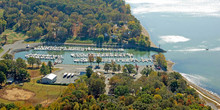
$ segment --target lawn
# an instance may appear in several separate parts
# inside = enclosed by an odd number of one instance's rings
[[[25,35],[26,34],[14,32],[13,30],[8,30],[8,29],[4,31],[0,36],[0,41],[3,42],[5,42],[1,39],[3,35],[7,35],[8,36],[7,39],[7,44],[13,44],[15,41],[27,39],[29,37]]]
[[[0,102],[2,103],[6,103],[6,104],[14,102],[27,103],[32,103],[34,105],[41,103],[45,104],[46,101],[50,102],[50,103],[58,98],[66,88],[66,86],[56,85],[49,85],[39,84],[35,82],[41,78],[37,78],[39,79],[35,79],[30,82],[24,83],[23,86],[16,85],[14,84],[6,86],[5,88],[19,88],[30,91],[36,94],[35,95],[35,96],[31,98],[26,101],[10,101],[3,99],[0,98]]]
[[[14,102],[24,103],[28,103],[28,104],[32,103],[34,105],[41,103],[44,105],[47,105],[47,102],[50,103],[55,100],[60,96],[63,91],[64,89],[65,91],[66,86],[54,85],[48,85],[36,83],[40,78],[39,76],[41,76],[40,71],[40,70],[35,64],[34,69],[30,68],[30,66],[29,65],[27,70],[29,74],[30,73],[31,78],[34,78],[29,82],[27,82],[22,85],[24,86],[19,85],[11,84],[13,85],[8,85],[4,88],[10,89],[11,88],[19,88],[34,92],[32,93],[35,93],[35,96],[26,101],[11,101],[1,98],[0,97],[0,102],[2,103],[6,103],[6,104]],[[60,68],[55,68],[54,67],[53,72],[56,71],[60,70]],[[1,88],[0,91],[1,93]]]
[[[38,77],[41,76],[40,69],[36,66],[34,66],[33,70],[30,65],[29,67],[28,65],[28,69],[27,70],[31,77],[32,78]],[[60,70],[60,68],[53,68],[52,72],[54,72]]]
[[[0,47],[0,53],[4,51],[4,49]]]

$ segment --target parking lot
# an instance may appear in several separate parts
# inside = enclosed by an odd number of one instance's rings
[[[81,72],[85,72],[85,70],[87,66],[81,65],[68,65],[61,64],[57,65],[54,67],[58,68],[62,69],[53,73],[57,75],[57,79],[55,83],[61,84],[65,84],[74,83],[75,80],[79,78],[79,77],[78,75],[74,75],[72,78],[72,76],[66,77],[68,76],[64,77],[63,78],[64,74],[65,73],[69,74],[70,73],[74,73],[79,74]]]

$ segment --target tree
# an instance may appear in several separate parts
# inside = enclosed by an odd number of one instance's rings
[[[90,77],[91,76],[93,72],[92,68],[87,68],[86,71],[86,75],[89,79]]]
[[[96,61],[98,64],[99,67],[99,63],[103,62],[102,61],[102,58],[100,57],[96,57]]]
[[[114,90],[114,94],[119,96],[123,96],[129,93],[129,89],[128,86],[122,86],[121,85],[117,86]]]
[[[21,81],[30,80],[30,74],[27,72],[28,71],[22,68],[20,68],[18,73],[16,75],[18,80]]]
[[[113,72],[117,71],[117,65],[115,64],[112,65],[112,70]]]
[[[173,93],[174,92],[178,89],[179,85],[177,80],[172,80],[169,84],[170,89]]]
[[[13,56],[10,54],[6,54],[2,57],[6,60],[13,60]]]
[[[89,83],[89,93],[90,93],[95,97],[97,98],[99,95],[104,93],[105,91],[105,86],[106,86],[104,81],[102,79],[96,78],[92,78]]]
[[[41,64],[41,60],[40,59],[36,59],[36,64],[38,65],[38,69],[39,68]]]
[[[0,62],[0,71],[6,74],[8,70],[8,68],[6,64],[2,62]]]
[[[104,68],[105,71],[107,71],[107,74],[108,72],[111,68],[111,64],[105,63]]]
[[[117,71],[121,71],[121,67],[119,63],[117,66]]]
[[[6,79],[6,75],[1,71],[0,72],[0,82],[2,86],[2,83],[4,83]]]
[[[155,101],[156,99],[158,103],[160,100],[161,102],[162,98],[159,94],[155,94],[154,97]]]
[[[130,73],[134,72],[134,67],[135,69],[134,65],[130,64],[126,65],[128,64],[126,64],[123,66],[127,69],[128,73],[132,74]]]
[[[151,69],[144,68],[141,72],[141,74],[148,76],[151,72],[152,72],[154,71],[150,68]]]
[[[36,59],[32,57],[29,57],[27,60],[28,64],[32,66],[33,69],[33,65],[36,63]]]
[[[93,61],[94,63],[94,58],[93,54],[89,54],[88,58],[90,63],[91,66]]]
[[[4,20],[0,19],[0,34],[2,34],[6,29],[7,22]]]
[[[144,103],[148,104],[152,102],[153,97],[149,94],[143,94],[142,96],[141,94],[141,99],[142,103]]]
[[[166,71],[167,67],[167,62],[165,56],[161,53],[157,54],[159,55],[155,55],[155,58],[159,66],[165,69]]]
[[[18,68],[22,68],[26,69],[27,65],[25,61],[26,60],[21,59],[23,58],[19,58],[17,59],[16,60],[16,65]]]
[[[53,65],[51,61],[49,61],[47,65],[48,65],[50,72],[51,73],[52,73],[53,67]]]
[[[42,65],[40,69],[41,74],[46,75],[50,73],[49,66],[48,66],[44,63],[42,63]]]
[[[104,41],[104,36],[103,35],[99,35],[97,39],[97,45],[103,46],[102,45]]]

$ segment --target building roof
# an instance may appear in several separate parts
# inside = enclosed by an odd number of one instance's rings
[[[58,75],[56,75],[52,73],[48,74],[42,78],[47,78],[52,80],[53,79],[57,76]]]

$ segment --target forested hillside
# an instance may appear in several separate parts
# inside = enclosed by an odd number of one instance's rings
[[[67,40],[67,39],[90,40],[94,41],[94,43],[102,44],[103,42],[108,43],[124,44],[129,43],[134,45],[149,46],[150,44],[147,36],[141,35],[141,26],[139,22],[135,17],[131,15],[130,8],[129,4],[125,4],[124,0],[0,0],[0,7],[5,10],[1,19],[3,24],[4,29],[12,29],[16,31],[25,33],[30,36],[31,39],[43,39],[43,41],[48,41],[63,42]],[[3,21],[7,22],[6,28]],[[1,30],[2,33],[5,30]]]
[[[167,74],[167,73],[156,72],[148,69],[144,69],[141,73],[144,75],[136,81],[133,80],[133,77],[130,76],[128,72],[121,73],[114,76],[110,79],[110,91],[113,95],[108,95],[104,94],[105,90],[105,77],[96,73],[92,73],[92,75],[84,75],[73,84],[69,84],[67,88],[58,99],[48,106],[44,107],[40,104],[39,104],[34,107],[30,105],[23,105],[18,103],[12,104],[0,104],[0,108],[9,110],[10,109],[21,109],[23,110],[28,109],[45,110],[43,109],[56,110],[211,110],[211,106],[205,106],[203,101],[200,100],[198,95],[196,91],[188,86],[180,74],[175,72]]]

